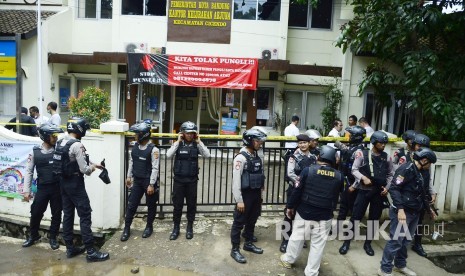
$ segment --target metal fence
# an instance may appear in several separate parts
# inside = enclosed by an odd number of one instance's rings
[[[199,213],[223,213],[232,212],[236,204],[232,194],[232,175],[233,159],[239,151],[241,147],[222,146],[218,146],[218,141],[212,140],[202,139],[210,151],[211,157],[207,158],[199,157],[199,168],[200,166],[197,196],[197,208]],[[284,180],[284,163],[282,158],[286,150],[283,148],[269,148],[265,147],[263,151],[264,171],[266,178],[265,185],[265,189],[263,193],[263,211],[282,211],[281,207],[285,202],[285,191],[288,187]],[[165,145],[157,145],[160,151],[160,165],[159,176],[160,196],[158,204],[157,216],[163,218],[167,214],[171,214],[172,210],[172,200],[171,196],[173,188],[173,176],[172,171],[174,158],[167,158],[166,153],[170,146],[170,143]],[[126,173],[129,160],[129,156],[132,148],[131,137],[126,137],[126,147],[125,173]],[[145,198],[143,198],[137,213],[146,213]],[[125,199],[125,211],[127,204],[127,200],[130,190],[126,188]],[[160,138],[161,141],[167,142],[166,138]]]

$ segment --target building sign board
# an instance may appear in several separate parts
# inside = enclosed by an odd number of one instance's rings
[[[16,84],[16,42],[11,40],[0,40],[0,84]]]
[[[217,57],[178,55],[164,55],[133,53],[128,53],[128,75],[130,84],[139,84],[143,83],[160,84],[176,86],[206,87],[239,89],[256,90],[258,66],[258,59],[251,58]]]

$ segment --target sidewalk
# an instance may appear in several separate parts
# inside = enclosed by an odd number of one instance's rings
[[[282,218],[278,217],[261,217],[257,223],[256,234],[258,241],[256,245],[264,249],[264,255],[258,255],[241,250],[248,260],[247,264],[238,264],[229,255],[231,246],[229,237],[232,218],[205,218],[201,217],[194,223],[194,238],[190,240],[185,240],[185,221],[181,227],[181,234],[177,241],[169,241],[172,224],[170,220],[156,220],[154,233],[149,239],[142,239],[141,235],[145,225],[144,221],[138,217],[134,222],[130,239],[124,243],[119,240],[122,231],[117,231],[114,236],[107,241],[102,249],[110,252],[111,260],[101,263],[87,263],[84,255],[70,259],[66,258],[63,245],[56,251],[51,251],[47,243],[41,243],[25,249],[21,247],[22,240],[0,237],[0,274],[26,275],[35,274],[40,271],[47,271],[45,275],[132,275],[131,269],[139,270],[138,275],[303,275],[309,249],[303,249],[302,254],[292,269],[285,269],[279,265],[279,250],[280,240],[275,240],[275,223],[280,222]],[[372,243],[376,255],[372,257],[365,254],[362,241],[354,241],[347,255],[339,255],[338,250],[342,242],[335,240],[327,243],[319,274],[324,276],[335,275],[376,275],[385,241],[379,241]],[[408,265],[419,275],[451,275],[428,260],[419,256],[409,249]]]

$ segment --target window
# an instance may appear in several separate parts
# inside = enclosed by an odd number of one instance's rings
[[[275,21],[279,21],[280,19],[281,0],[234,0],[234,19],[259,20]]]
[[[78,18],[83,18],[104,19],[112,19],[112,0],[78,0]]]
[[[158,16],[166,16],[166,12],[167,0],[122,0],[122,15],[137,15]]]
[[[300,117],[300,121],[298,127],[303,130],[312,128],[321,131],[322,125],[322,121],[321,112],[325,105],[325,98],[323,93],[314,92],[298,91],[285,91],[287,100],[288,98],[289,100],[286,104],[286,110],[284,119],[286,125],[290,124],[292,116],[296,115]],[[323,132],[322,135],[326,135]]]
[[[77,81],[76,85],[77,91],[76,95],[85,88],[91,86],[95,86],[109,93],[110,97],[110,102],[111,100],[111,81],[109,80],[88,79],[87,79],[77,79]]]
[[[289,17],[288,26],[298,28],[309,28],[309,26],[312,28],[327,29],[331,29],[332,18],[333,0],[318,1],[317,7],[313,8],[308,4],[300,4],[295,0],[291,0],[289,8]]]
[[[140,119],[144,120],[146,119],[150,119],[155,122],[160,122],[160,108],[161,104],[160,103],[162,87],[164,87],[160,85],[144,84],[142,86],[142,93],[139,93],[140,97],[142,97],[141,115]]]
[[[13,117],[16,116],[16,85],[4,84],[0,84],[0,116],[4,115]],[[12,118],[8,118],[8,120],[10,119]]]
[[[244,123],[246,122],[247,102],[248,96],[252,97],[255,92],[256,94],[256,98],[257,114],[256,125],[261,126],[272,127],[274,120],[274,101],[275,103],[274,94],[274,87],[258,87],[257,92],[244,90],[242,98],[242,111],[243,115],[242,122]]]

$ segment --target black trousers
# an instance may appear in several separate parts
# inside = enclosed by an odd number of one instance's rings
[[[355,220],[356,221],[360,222],[363,218],[369,205],[369,215],[368,220],[378,220],[381,216],[383,208],[382,205],[382,196],[378,193],[374,193],[369,190],[359,190],[356,198],[354,203],[353,214],[351,220],[353,226]],[[373,240],[373,237],[367,235],[366,239],[369,241]],[[352,231],[355,228],[352,226]],[[370,225],[367,226],[370,227]]]
[[[344,220],[346,219],[349,212],[353,210],[355,201],[356,198],[358,193],[358,189],[356,189],[352,192],[349,192],[349,186],[346,186],[344,190],[341,194],[340,199],[339,213],[338,214],[337,220]]]
[[[197,190],[198,180],[190,182],[181,182],[174,180],[172,197],[173,205],[173,221],[175,224],[179,224],[181,220],[182,212],[184,205],[184,199],[186,200],[187,210],[187,214],[186,214],[188,222],[192,222],[195,220],[197,201]]]
[[[242,229],[244,228],[244,235],[247,241],[251,241],[253,236],[254,232],[255,225],[260,213],[261,207],[261,189],[249,189],[245,190],[242,190],[242,195],[245,208],[244,212],[240,213],[237,209],[237,204],[233,215],[234,219],[231,230],[231,244],[240,244],[240,237]]]
[[[91,220],[91,213],[92,211],[87,193],[85,189],[84,178],[82,175],[74,175],[70,177],[63,177],[60,183],[63,206],[63,238],[68,249],[69,248],[73,247],[73,229],[75,209],[80,219],[80,225],[82,240],[87,249],[92,248],[94,244],[93,234],[91,228],[92,221]]]
[[[421,239],[424,233],[424,231],[423,220],[427,210],[423,209],[419,212],[419,218],[417,228],[414,235],[414,241],[420,243],[421,245]]]
[[[159,192],[156,186],[155,189],[155,193],[151,195],[147,195],[147,189],[150,183],[150,179],[147,179],[134,177],[134,180],[130,195],[129,195],[127,208],[125,218],[125,227],[130,227],[132,223],[133,219],[141,200],[142,197],[145,193],[147,208],[148,206],[147,226],[153,226],[153,222],[155,218],[156,214],[156,210]]]
[[[62,205],[62,201],[59,183],[43,184],[39,184],[37,188],[37,192],[34,198],[34,200],[31,206],[31,210],[30,227],[31,237],[35,237],[39,236],[38,229],[39,231],[40,223],[41,221],[49,203],[50,203],[51,215],[51,223],[49,231],[50,233],[50,238],[55,239],[58,235],[61,221]]]
[[[287,236],[288,237],[284,236],[283,237],[284,240],[288,240],[292,233],[292,225],[293,219],[288,218],[286,212],[287,214],[287,208],[285,208],[284,211],[284,221],[283,219],[284,224],[281,230],[283,230],[287,228],[285,227],[289,227],[289,230],[286,232]],[[294,189],[294,188],[290,183],[286,192],[286,203],[290,201],[289,200]]]

